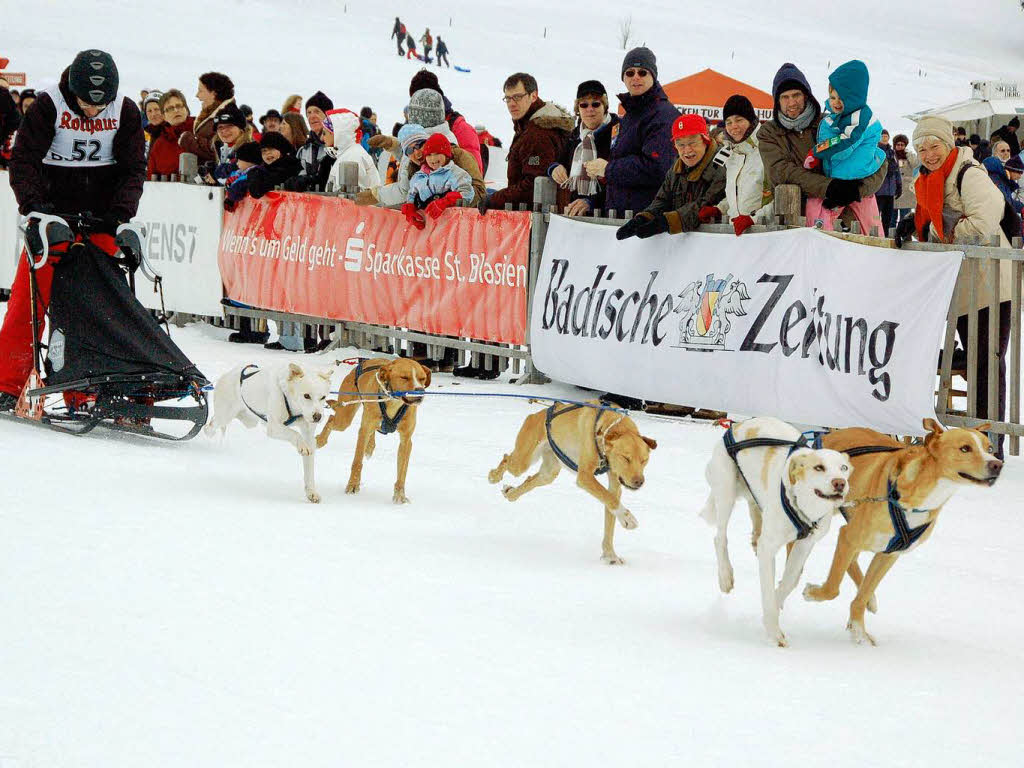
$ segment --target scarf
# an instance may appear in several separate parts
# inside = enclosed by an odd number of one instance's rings
[[[786,129],[792,131],[801,132],[810,126],[813,121],[816,114],[816,110],[814,105],[809,99],[805,109],[796,119],[791,119],[779,110],[777,116],[779,123]]]
[[[611,119],[610,113],[606,113],[601,124],[597,129],[591,130],[580,123],[580,141],[573,154],[568,184],[568,188],[582,196],[591,196],[597,193],[600,187],[598,180],[590,177],[585,168],[585,163],[598,158],[595,141],[593,135],[595,131],[607,125]]]
[[[959,156],[959,150],[952,149],[941,167],[933,172],[923,167],[915,183],[917,203],[915,214],[915,226],[918,239],[922,238],[924,225],[930,222],[941,242],[947,242],[944,230],[943,212],[944,206],[944,191],[945,183]]]
[[[907,161],[907,154],[906,149],[900,150],[893,149],[894,155],[898,161]]]

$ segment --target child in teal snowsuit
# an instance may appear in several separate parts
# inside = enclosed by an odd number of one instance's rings
[[[872,176],[887,159],[879,145],[883,128],[867,105],[869,77],[866,65],[861,60],[852,60],[839,66],[829,77],[829,95],[828,106],[819,125],[816,145],[809,154],[804,164],[809,170],[820,166],[825,176],[833,179],[859,180]],[[852,202],[851,207],[865,235],[875,228],[880,235],[884,236],[875,196]],[[831,229],[835,220],[844,209],[837,207],[827,208],[829,201],[809,198],[805,215],[812,221],[820,220],[827,229]]]

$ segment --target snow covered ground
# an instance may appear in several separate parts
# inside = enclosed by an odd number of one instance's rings
[[[409,506],[391,504],[397,442],[380,438],[357,497],[343,494],[356,433],[338,434],[317,458],[321,505],[303,499],[299,458],[289,446],[233,424],[223,443],[202,436],[178,446],[102,431],[79,439],[8,421],[0,422],[0,767],[5,768],[297,766],[665,766],[914,765],[1019,765],[1017,704],[1024,679],[1022,580],[1018,567],[1024,478],[1015,458],[993,490],[965,489],[949,504],[934,538],[895,566],[879,592],[880,614],[867,616],[879,647],[854,647],[844,632],[850,584],[833,604],[807,604],[795,592],[782,615],[791,648],[770,648],[762,638],[757,578],[746,513],[734,515],[731,544],[738,586],[728,597],[717,592],[711,530],[699,519],[705,458],[721,430],[710,425],[637,415],[642,431],[658,440],[645,487],[625,500],[641,524],[636,531],[616,531],[621,568],[600,563],[601,511],[566,475],[511,505],[485,475],[511,445],[523,417],[537,406],[513,399],[435,397],[422,406],[408,480]],[[211,378],[240,362],[290,360],[289,354],[225,343],[223,329],[194,325],[175,332],[180,344]],[[436,375],[437,392],[524,392],[505,382],[472,382]],[[835,532],[811,556],[804,578],[820,582],[831,556]],[[559,397],[586,394],[563,385],[527,390]]]

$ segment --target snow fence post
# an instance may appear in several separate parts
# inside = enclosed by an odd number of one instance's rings
[[[526,347],[530,347],[530,325],[535,289],[548,226],[545,211],[556,211],[557,188],[553,181],[546,176],[537,176],[534,183],[533,208],[531,215],[531,233],[528,270]],[[523,374],[516,380],[516,384],[545,384],[551,379],[536,369],[531,356],[526,359]]]
[[[799,186],[788,184],[776,186],[774,190],[775,213],[780,223],[786,226],[799,226],[799,221],[801,214],[801,195]]]
[[[353,161],[342,162],[341,177],[342,184],[341,189],[337,191],[339,195],[344,196],[348,194],[356,194],[359,190],[359,164]]]
[[[198,173],[198,159],[196,155],[192,153],[182,153],[179,157],[179,173],[184,183],[193,183]]]

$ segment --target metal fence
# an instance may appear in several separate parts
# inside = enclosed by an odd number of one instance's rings
[[[967,244],[906,243],[904,249],[916,251],[962,251],[965,256],[948,314],[944,341],[936,373],[936,412],[946,426],[977,426],[990,421],[992,432],[1009,436],[1009,453],[1019,455],[1019,443],[1024,431],[1020,418],[1021,331],[1021,286],[1024,275],[1024,253],[1018,238],[1012,248],[1000,247],[998,234],[986,244],[977,239]],[[351,345],[366,349],[411,354],[413,344],[425,345],[427,359],[440,361],[447,353],[488,370],[504,371],[511,367],[519,383],[542,383],[549,380],[534,368],[530,356],[528,327],[525,346],[511,346],[480,339],[456,338],[427,334],[414,329],[372,325],[356,321],[319,318],[253,308],[225,307],[225,320],[217,323],[236,327],[239,317],[297,323],[305,329],[315,326],[331,328],[334,347]],[[562,211],[559,188],[548,178],[536,179],[532,208],[522,203],[518,210],[531,210],[531,229],[527,319],[531,316],[534,289],[550,217]],[[774,190],[778,224],[753,226],[751,232],[774,231],[807,224],[801,215],[800,188],[784,184]],[[983,292],[993,298],[987,305],[987,349],[979,349],[980,312],[967,314],[966,358],[955,360],[954,346],[959,318],[954,310],[964,293],[968,306],[977,307],[977,297]],[[1006,334],[999,299],[1001,289],[1009,294],[1009,335],[1006,371],[1007,419],[993,418],[999,411],[1000,334]],[[870,246],[894,248],[892,240],[876,230],[863,234],[855,221],[846,228],[838,218],[832,235]],[[358,191],[358,165],[347,162],[341,171],[342,187],[325,194],[352,199]],[[597,225],[618,226],[634,215],[632,211],[599,210],[577,220]],[[983,361],[989,372],[983,404],[986,417],[979,413],[978,396]],[[729,224],[701,225],[699,232],[734,234]],[[179,179],[185,181],[196,176],[185,155]],[[1009,286],[1003,285],[1000,263],[1010,261]]]

